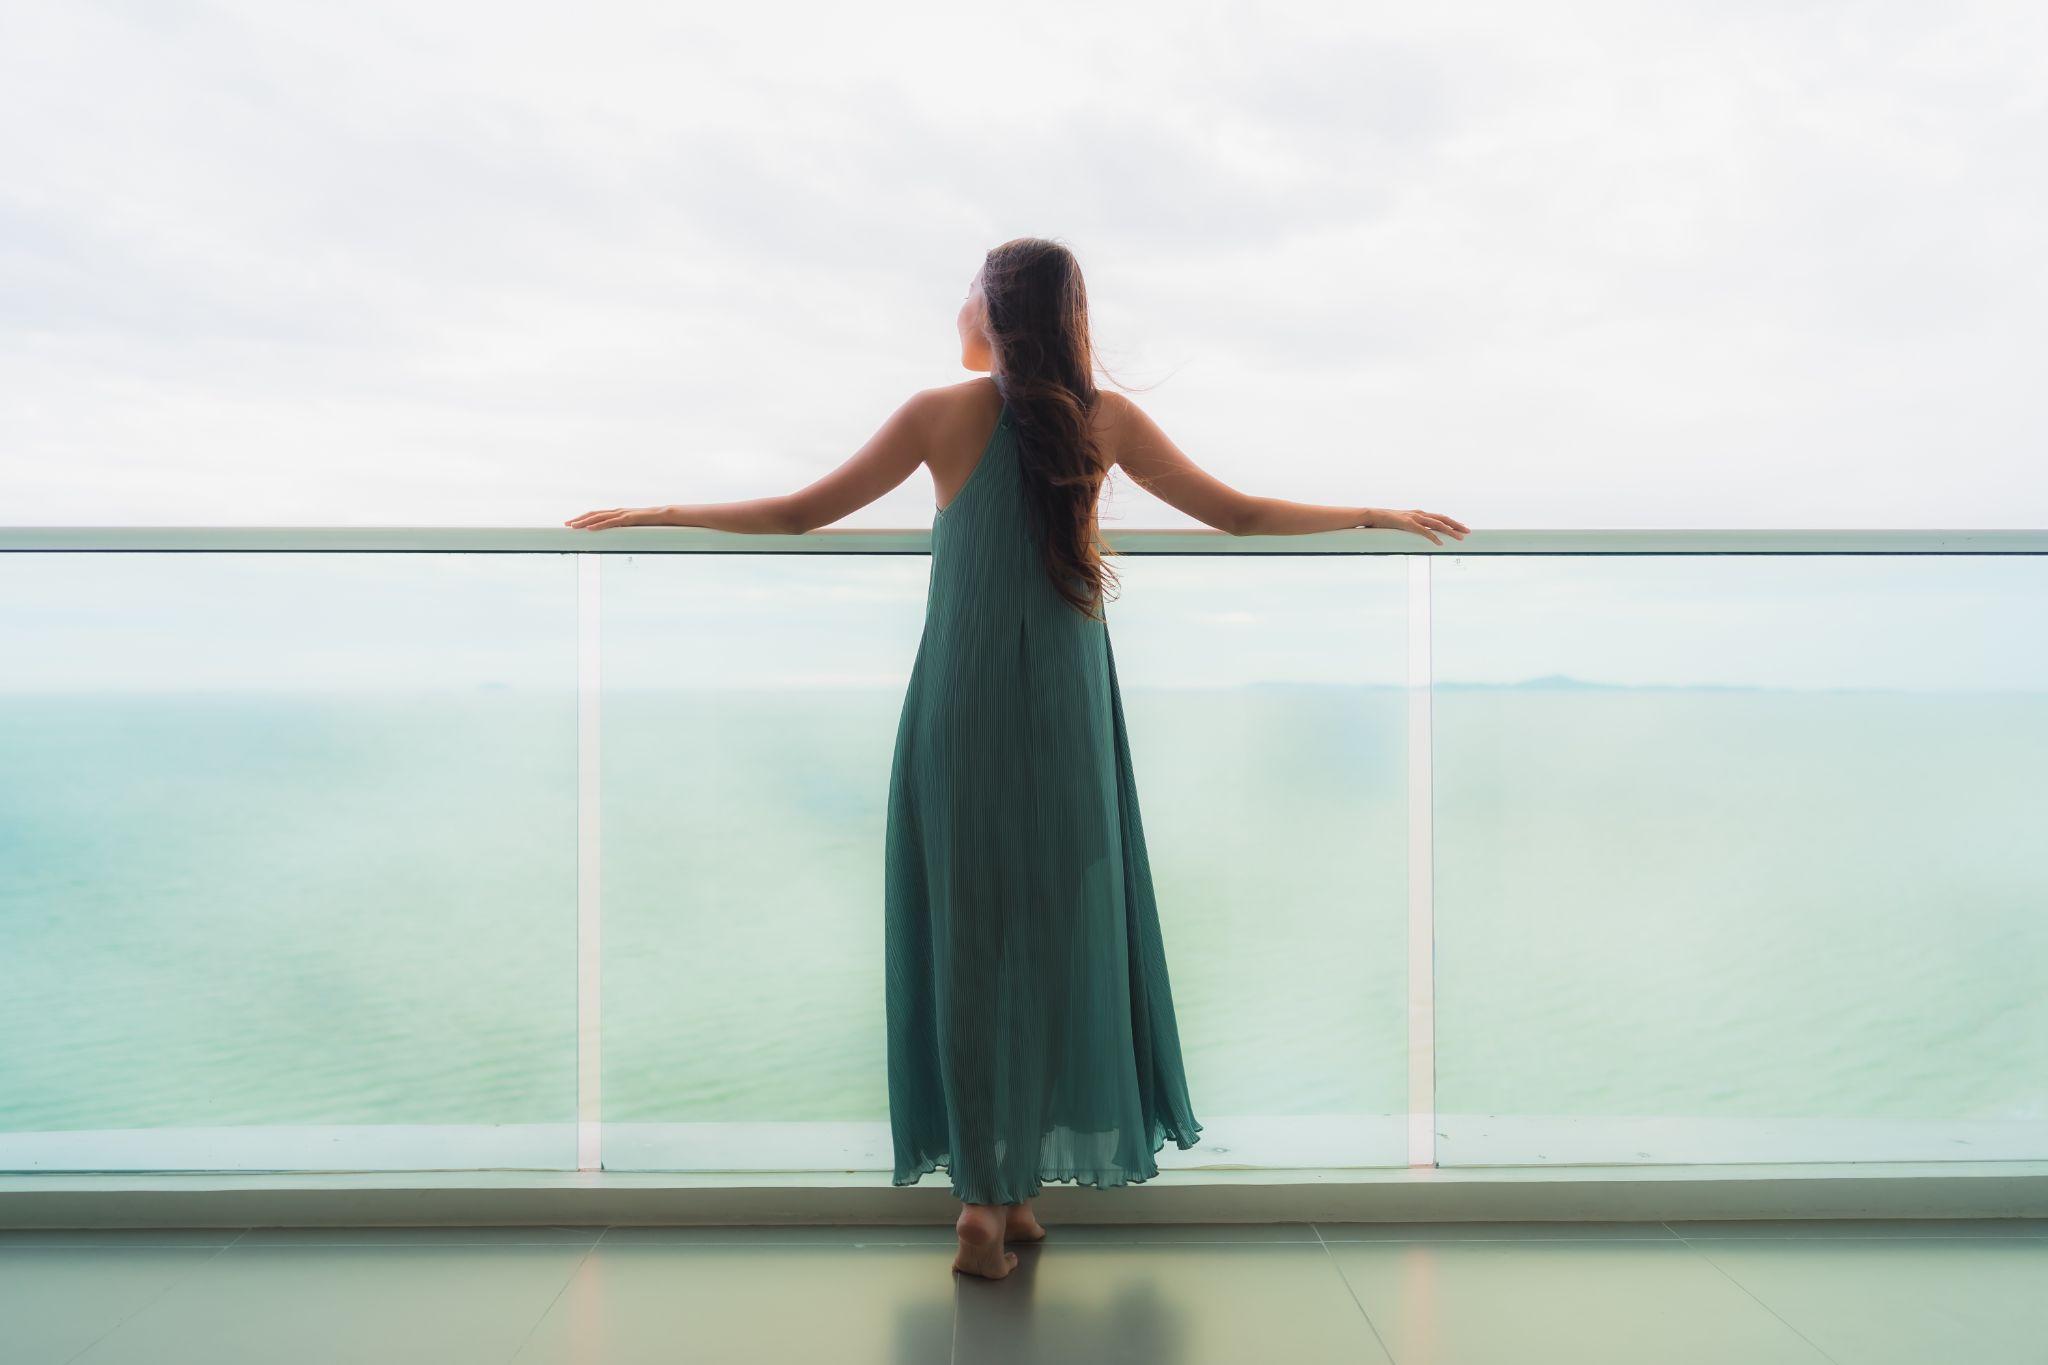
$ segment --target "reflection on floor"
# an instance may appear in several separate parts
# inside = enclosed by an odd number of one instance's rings
[[[951,1272],[951,1227],[655,1228],[402,1228],[0,1232],[0,1358],[11,1364],[318,1362],[987,1362],[1394,1362],[1398,1365],[1689,1362],[1987,1364],[2048,1361],[2048,1219],[1680,1223],[1233,1224],[1053,1227],[1045,1244],[1019,1246],[1019,1268],[1001,1282]]]

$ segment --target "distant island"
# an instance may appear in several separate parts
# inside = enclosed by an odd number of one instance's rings
[[[1619,683],[1591,680],[1564,674],[1554,673],[1510,682],[1466,681],[1437,679],[1432,682],[1433,689],[1450,690],[1585,691],[1695,690],[1730,691],[1757,691],[1788,690],[1751,684],[1685,683]],[[1360,689],[1405,690],[1405,683],[1341,683],[1297,682],[1273,680],[1244,684],[1247,688],[1259,690],[1353,690]],[[1866,689],[1817,689],[1822,690],[1870,690]]]
[[[1595,681],[1564,674],[1553,673],[1514,682],[1469,682],[1438,680],[1432,684],[1436,688],[1474,690],[1691,690],[1746,691],[1774,690],[1751,684],[1679,683],[1630,684]]]

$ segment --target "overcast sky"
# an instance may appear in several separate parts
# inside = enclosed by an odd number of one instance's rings
[[[1200,464],[1256,494],[1446,511],[1477,527],[2046,527],[2048,20],[2027,3],[975,6],[5,3],[0,46],[0,523],[554,526],[591,507],[746,498],[798,488],[845,459],[911,391],[960,379],[952,315],[985,249],[1019,233],[1060,237],[1084,263],[1105,362]],[[933,496],[923,473],[846,524],[924,526]],[[1105,509],[1110,526],[1185,525],[1177,513],[1120,481]]]

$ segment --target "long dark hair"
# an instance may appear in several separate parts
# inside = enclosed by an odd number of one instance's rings
[[[1105,557],[1112,552],[1101,537],[1096,515],[1097,498],[1107,473],[1090,419],[1098,397],[1085,287],[1078,263],[1068,247],[1049,239],[1020,236],[988,251],[981,273],[991,343],[997,357],[999,383],[1013,415],[1023,469],[1031,529],[1043,551],[1047,570],[1059,594],[1082,614],[1101,620],[1105,590],[1118,582]]]

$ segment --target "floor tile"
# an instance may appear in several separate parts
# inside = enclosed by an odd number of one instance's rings
[[[1048,1243],[1102,1245],[1173,1243],[1319,1243],[1314,1227],[1306,1222],[1278,1223],[1067,1224],[1051,1221],[1048,1226]]]
[[[80,1365],[280,1365],[434,1362],[439,1365],[506,1361],[545,1312],[590,1249],[579,1245],[370,1245],[358,1246],[238,1246],[219,1252],[83,1354]]]
[[[983,1365],[1015,1365],[1020,1362],[1144,1362],[1148,1365],[1231,1365],[1267,1361],[1298,1365],[1388,1365],[1388,1358],[1322,1245],[1301,1243],[1179,1243],[1056,1245],[1018,1248],[1019,1265],[1001,1281],[958,1277],[958,1360]]]
[[[942,1223],[898,1225],[691,1226],[615,1226],[607,1231],[604,1245],[758,1245],[779,1246],[802,1245],[853,1247],[857,1246],[954,1245],[957,1239],[951,1222]]]
[[[1013,1362],[1357,1362],[1441,1365],[1740,1362],[1744,1365],[1998,1365],[2048,1361],[2048,1220],[1706,1220],[1680,1223],[1340,1223],[1195,1224],[1058,1224],[1044,1244],[1018,1244],[1019,1268],[995,1282],[952,1273],[951,1224],[724,1227],[461,1227],[18,1231],[0,1238],[0,1359],[5,1365],[359,1362],[652,1361]]]
[[[505,1245],[528,1244],[588,1246],[598,1241],[606,1230],[600,1226],[383,1226],[251,1228],[237,1245],[239,1249],[254,1246],[352,1246]]]
[[[24,1249],[11,1244],[0,1249],[0,1358],[12,1365],[62,1365],[219,1252],[201,1247],[72,1246]]]
[[[1829,1365],[1824,1355],[1682,1241],[1557,1239],[1330,1244],[1330,1252],[1398,1365],[1532,1365],[1569,1361],[1573,1365],[1728,1365]]]
[[[1326,1242],[1563,1240],[1568,1239],[1674,1241],[1675,1235],[1664,1224],[1656,1222],[1564,1222],[1548,1221],[1448,1222],[1361,1222],[1319,1223],[1312,1226]]]
[[[136,1229],[53,1229],[49,1230],[11,1229],[0,1230],[0,1248],[70,1246],[74,1247],[121,1246],[224,1247],[240,1238],[245,1230],[241,1228],[140,1228]]]
[[[697,1226],[620,1226],[611,1228],[604,1239],[606,1245],[669,1244],[730,1245],[734,1244],[872,1246],[957,1244],[953,1223],[947,1221],[928,1224],[895,1225]],[[1049,1236],[1063,1243],[1234,1242],[1317,1242],[1316,1232],[1309,1223],[1049,1224]]]
[[[1925,1365],[1929,1362],[1966,1362],[1970,1365],[2037,1365],[2048,1360],[2048,1240],[2010,1237],[1857,1239],[1781,1238],[1719,1239],[1695,1244],[1696,1250],[1843,1365]]]
[[[952,1247],[948,1245],[851,1247],[810,1244],[612,1244],[609,1238],[593,1250],[515,1358],[520,1362],[601,1362],[605,1365],[675,1365],[679,1362],[830,1362],[834,1365],[943,1365],[952,1359],[954,1322]]]
[[[1677,1236],[1694,1240],[1728,1237],[1830,1237],[1971,1237],[2016,1236],[2048,1237],[2048,1219],[1984,1219],[1807,1219],[1691,1221],[1670,1222],[1666,1224]]]

